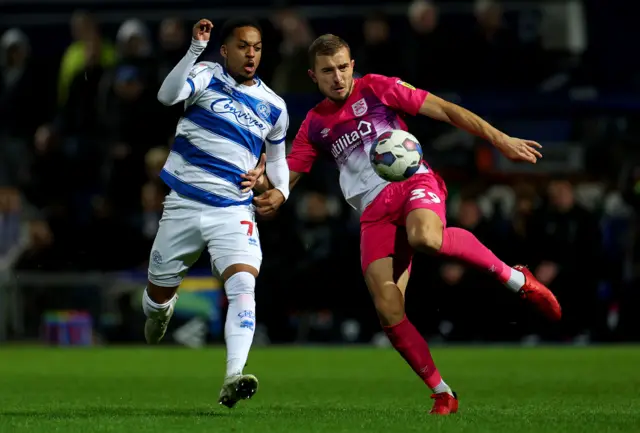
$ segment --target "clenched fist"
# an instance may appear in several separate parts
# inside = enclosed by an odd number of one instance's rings
[[[192,35],[194,40],[205,41],[209,41],[211,33],[213,26],[212,22],[206,19],[202,19],[194,25]]]

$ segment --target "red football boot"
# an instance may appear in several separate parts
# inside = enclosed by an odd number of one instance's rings
[[[559,321],[561,318],[561,308],[556,298],[550,290],[536,279],[530,270],[525,266],[521,265],[517,265],[513,268],[523,273],[525,277],[525,283],[518,293],[522,298],[531,302],[535,305],[542,314],[552,321]]]
[[[433,394],[432,393],[431,398],[434,399],[434,405],[429,414],[440,415],[447,415],[452,414],[457,412],[459,404],[457,396],[454,391],[453,396],[446,392],[441,393]]]

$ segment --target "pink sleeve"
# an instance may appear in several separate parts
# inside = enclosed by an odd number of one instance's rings
[[[293,141],[291,153],[287,157],[287,161],[290,171],[301,173],[308,173],[311,169],[318,153],[315,147],[310,142],[308,137],[309,119],[310,115],[307,116],[301,125]]]
[[[367,76],[369,82],[368,85],[376,96],[386,105],[396,110],[404,112],[410,115],[415,116],[426,99],[428,92],[422,89],[418,89],[396,77],[389,77],[373,74]]]

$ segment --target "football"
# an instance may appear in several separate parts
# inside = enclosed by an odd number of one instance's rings
[[[370,161],[375,172],[383,179],[392,182],[398,182],[403,181],[409,178],[417,172],[421,164],[423,154],[421,146],[416,138],[411,134],[403,130],[392,130],[384,133],[379,136],[370,151]]]

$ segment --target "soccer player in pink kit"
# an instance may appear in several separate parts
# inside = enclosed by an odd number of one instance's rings
[[[425,91],[415,88],[399,79],[370,74],[358,79],[353,78],[354,61],[346,42],[335,35],[323,35],[309,47],[310,66],[309,75],[327,98],[309,112],[294,140],[292,149],[287,158],[290,171],[290,189],[296,184],[303,173],[308,173],[320,151],[331,154],[339,167],[341,188],[348,203],[361,212],[361,262],[363,274],[382,325],[393,346],[433,392],[434,406],[430,413],[444,415],[458,411],[458,397],[443,380],[434,363],[427,343],[405,315],[404,296],[409,276],[413,251],[455,258],[492,274],[508,288],[532,303],[551,320],[560,320],[560,306],[552,293],[523,266],[510,267],[501,261],[472,234],[464,229],[446,227],[445,201],[448,193],[442,179],[425,164],[415,175],[403,182],[389,183],[375,174],[369,160],[369,152],[377,137],[387,131],[407,128],[401,116],[420,114],[449,123],[487,140],[510,159],[533,163],[540,157],[538,143],[511,137],[499,131],[471,112]],[[283,195],[271,186],[259,167],[247,175],[246,185],[255,185],[255,189],[262,194],[254,199],[259,214],[270,215],[285,201]]]

